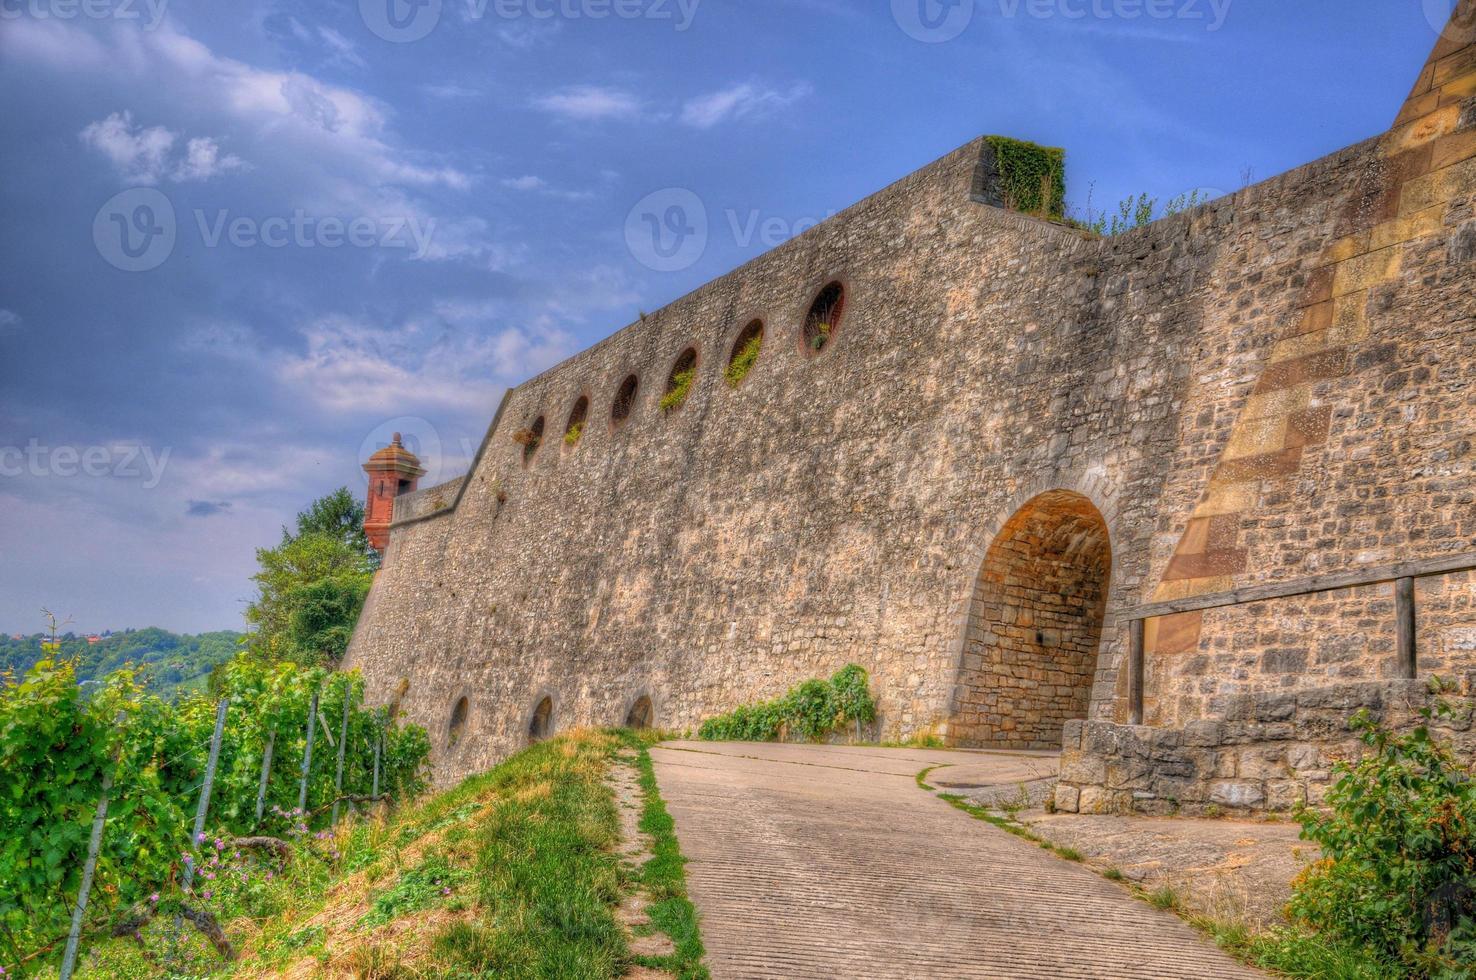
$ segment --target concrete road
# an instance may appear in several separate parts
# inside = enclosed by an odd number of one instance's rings
[[[1238,964],[1173,915],[1133,898],[1123,887],[955,809],[916,785],[915,774],[933,765],[959,766],[935,773],[937,781],[979,786],[1027,783],[1054,772],[1054,758],[1042,753],[988,753],[760,744],[669,742],[652,751],[657,777],[687,858],[690,893],[702,917],[702,930],[714,978],[1017,978],[1243,978],[1264,976]]]

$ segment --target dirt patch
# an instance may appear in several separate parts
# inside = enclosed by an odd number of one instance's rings
[[[1291,896],[1291,882],[1318,853],[1317,846],[1299,839],[1299,825],[1287,822],[1260,822],[1131,816],[1056,814],[1028,810],[1017,818],[1050,843],[1076,850],[1096,869],[1116,868],[1128,880],[1152,891],[1167,887],[1175,891],[1186,908],[1220,919],[1261,927],[1280,921],[1283,908]]]

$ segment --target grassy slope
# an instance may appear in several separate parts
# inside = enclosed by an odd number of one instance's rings
[[[492,771],[387,818],[344,823],[336,838],[305,843],[306,853],[271,874],[222,875],[214,908],[241,954],[236,964],[224,964],[190,931],[180,940],[164,916],[143,931],[142,941],[115,939],[93,948],[79,974],[127,980],[172,970],[175,974],[251,977],[288,976],[578,978],[622,977],[634,962],[614,907],[637,886],[651,893],[653,927],[671,934],[678,953],[648,964],[694,980],[704,977],[695,912],[686,899],[681,857],[651,774],[646,740],[629,733],[583,731],[565,735],[522,752]],[[642,829],[653,834],[655,857],[641,869],[623,867],[614,851],[620,832],[615,802],[604,776],[616,758],[639,767],[646,798]]]

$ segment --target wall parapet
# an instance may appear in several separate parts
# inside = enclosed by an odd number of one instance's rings
[[[433,487],[402,495],[395,500],[394,509],[394,521],[396,525],[425,518],[449,511],[454,508],[460,496],[467,477],[464,475]]]
[[[1443,699],[1455,709],[1453,715],[1430,722],[1432,733],[1466,762],[1476,761],[1476,672],[1458,677],[1453,689],[1436,694],[1428,681],[1400,680],[1328,686],[1294,691],[1238,695],[1228,700],[1223,718],[1193,721],[1178,729],[1095,721],[1072,721],[1065,728],[1055,807],[1064,812],[1211,815],[1217,812],[1242,816],[1291,813],[1303,805],[1319,805],[1333,782],[1333,764],[1360,757],[1366,747],[1348,722],[1360,709],[1395,730],[1408,730],[1426,721],[1420,713]]]

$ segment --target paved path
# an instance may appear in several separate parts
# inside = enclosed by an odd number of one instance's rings
[[[699,911],[714,978],[989,978],[1248,978],[1262,976],[1238,965],[1174,916],[1133,898],[1120,886],[959,811],[915,785],[920,769],[946,763],[967,763],[970,784],[1032,780],[1055,768],[1049,756],[847,747],[670,742],[652,751],[658,779],[689,863],[689,887]]]

